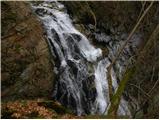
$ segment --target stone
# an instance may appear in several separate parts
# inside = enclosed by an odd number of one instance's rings
[[[88,25],[89,29],[94,30],[95,28],[95,26],[91,24]]]
[[[15,28],[17,32],[21,32],[23,30],[27,28],[27,24],[26,23],[22,23],[18,25],[15,27]]]
[[[103,42],[108,43],[111,39],[112,38],[104,33],[97,34],[96,32],[95,36],[95,39],[99,42]]]
[[[110,30],[113,35],[115,32],[114,28],[112,27],[111,26]]]
[[[12,99],[14,100],[19,98],[23,99],[24,98],[28,98],[32,97],[34,98],[44,96],[50,96],[53,86],[54,77],[53,79],[54,74],[53,69],[53,65],[50,60],[51,55],[50,55],[47,43],[45,38],[43,34],[44,33],[41,22],[39,21],[35,15],[36,14],[30,14],[32,11],[29,4],[26,2],[8,2],[8,4],[10,8],[10,10],[8,9],[4,6],[1,7],[6,11],[2,13],[6,13],[8,14],[3,14],[3,18],[6,18],[6,15],[11,13],[13,11],[15,12],[17,17],[16,20],[17,25],[12,29],[8,30],[7,24],[3,26],[3,32],[7,34],[4,35],[9,35],[14,33],[16,32],[17,33],[3,41],[2,44],[2,66],[1,70],[2,74],[2,80],[8,80],[3,82],[3,88],[2,92],[6,94],[3,95],[3,100],[8,100]],[[7,21],[7,19],[3,19],[3,21]],[[8,23],[9,27],[12,23]],[[26,36],[24,37],[21,36]]]
[[[2,73],[1,74],[1,80],[2,82],[10,79],[10,74],[8,72],[4,72]]]

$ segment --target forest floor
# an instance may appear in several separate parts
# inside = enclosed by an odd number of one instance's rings
[[[68,109],[67,109],[60,104],[59,102],[51,100],[47,100],[46,98],[38,98],[40,99],[28,100],[20,100],[5,102],[2,103],[2,111],[1,118],[4,119],[54,119],[52,118],[61,119],[102,119],[115,118],[115,116],[97,115],[88,115],[78,116],[74,114],[73,113],[73,112]],[[120,116],[117,118],[129,118],[126,116]]]

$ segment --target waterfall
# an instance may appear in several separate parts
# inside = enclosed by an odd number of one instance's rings
[[[110,100],[108,91],[107,72],[107,68],[110,63],[109,57],[114,54],[111,52],[109,53],[108,57],[103,57],[101,48],[95,48],[84,35],[77,30],[72,23],[72,21],[66,11],[65,7],[61,3],[57,2],[50,1],[46,1],[36,4],[32,4],[33,9],[38,16],[42,22],[47,35],[48,42],[53,56],[59,62],[56,62],[57,75],[58,77],[56,81],[55,88],[53,94],[53,98],[72,110],[78,115],[89,114],[103,114],[105,110],[109,108]],[[130,115],[129,108],[128,110],[127,102],[122,97],[117,114],[122,115]],[[118,86],[116,74],[114,69],[112,67],[112,76],[113,88],[115,92]],[[121,68],[121,64],[117,64],[120,66],[119,69]],[[110,48],[110,51],[114,50]]]

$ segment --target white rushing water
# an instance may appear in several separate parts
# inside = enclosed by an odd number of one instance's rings
[[[33,8],[39,17],[42,21],[47,34],[48,41],[53,55],[57,57],[56,59],[60,62],[58,68],[59,79],[57,80],[56,89],[54,92],[54,98],[59,101],[67,107],[72,109],[79,115],[89,113],[95,114],[96,113],[103,114],[106,109],[108,108],[110,101],[108,90],[107,74],[107,68],[110,63],[107,58],[102,58],[102,49],[96,48],[90,44],[89,40],[73,26],[72,21],[69,16],[65,11],[65,9],[63,5],[57,2],[47,1],[37,4],[32,4]],[[118,112],[119,115],[130,115],[130,113],[127,106],[127,102],[122,98],[120,106]],[[113,87],[115,90],[118,86],[117,82],[116,75],[113,69],[112,70]],[[95,89],[91,89],[90,86],[91,84],[95,85]],[[89,71],[89,64],[93,69],[91,73]],[[101,60],[97,61],[98,58],[101,58]]]
[[[101,60],[95,68],[95,81],[97,92],[98,93],[97,96],[96,101],[98,105],[100,110],[98,111],[101,113],[103,113],[105,110],[107,106],[108,103],[109,105],[109,99],[108,88],[108,84],[106,79],[107,79],[106,73],[106,69],[109,65],[109,61],[106,59],[102,59],[104,60]]]

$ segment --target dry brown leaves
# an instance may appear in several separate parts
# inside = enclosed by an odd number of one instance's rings
[[[50,110],[42,106],[39,106],[37,101],[29,100],[27,101],[19,101],[9,102],[2,106],[3,109],[1,110],[5,110],[5,109],[13,112],[13,115],[12,113],[11,117],[16,118],[45,118],[50,119],[54,117],[56,117],[56,113],[52,110]]]

